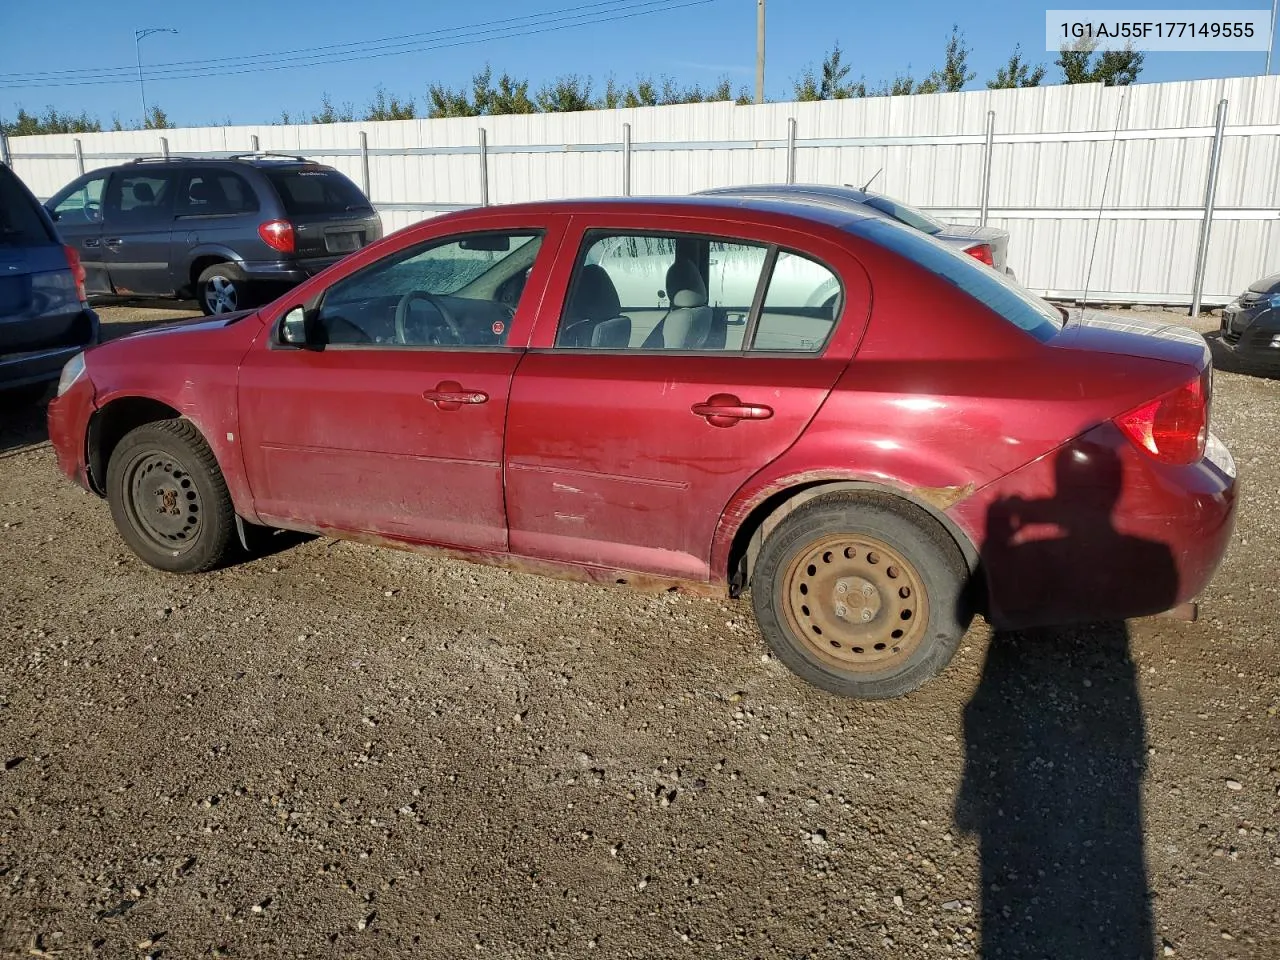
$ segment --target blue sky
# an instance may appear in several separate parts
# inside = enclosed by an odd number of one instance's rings
[[[143,64],[209,64],[212,60],[488,25],[518,17],[553,16],[588,0],[492,0],[478,5],[431,0],[219,0],[215,4],[151,0],[0,1],[0,85],[9,85],[36,72],[121,68],[122,83],[73,86],[0,87],[0,114],[10,119],[18,106],[90,112],[108,122],[115,113],[127,124],[141,116],[133,33],[139,27],[171,27],[180,32],[149,37],[142,41]],[[337,103],[365,104],[380,84],[397,96],[422,98],[430,82],[461,86],[485,63],[530,79],[533,87],[566,71],[593,76],[599,86],[610,73],[624,84],[643,74],[708,84],[727,74],[735,86],[754,87],[755,0],[651,0],[687,7],[548,32],[340,63],[199,79],[149,78],[145,91],[177,124],[259,123],[318,107],[325,92]],[[918,78],[939,64],[952,23],[957,23],[973,51],[969,65],[979,74],[970,87],[980,88],[1019,42],[1031,61],[1048,63],[1050,82],[1060,78],[1043,46],[1045,7],[1130,8],[1137,3],[1008,0],[978,4],[939,0],[902,0],[893,4],[855,0],[768,0],[766,95],[787,100],[796,77],[838,40],[853,71],[873,85],[908,71]],[[1149,53],[1141,80],[1154,81],[1262,74],[1265,53]],[[1268,8],[1271,0],[1163,0],[1160,9]],[[605,0],[579,16],[604,16],[610,8],[634,7],[639,0]],[[414,43],[442,42],[440,33]]]

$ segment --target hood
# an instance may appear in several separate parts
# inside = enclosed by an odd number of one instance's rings
[[[1248,292],[1262,294],[1280,292],[1280,273],[1276,273],[1263,278],[1255,282],[1248,287]]]
[[[165,323],[129,334],[120,339],[132,339],[164,335],[169,335],[221,329],[232,325],[256,313],[256,310],[244,310],[211,317],[201,317],[185,319]]]

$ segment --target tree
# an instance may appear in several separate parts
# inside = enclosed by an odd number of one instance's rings
[[[144,120],[142,129],[168,129],[174,126],[169,120],[166,113],[159,105],[153,104],[148,109]]]
[[[394,95],[388,95],[383,87],[379,86],[362,119],[369,121],[400,120],[414,119],[416,115],[416,109],[412,100],[401,101]]]
[[[944,64],[941,70],[935,70],[924,83],[932,82],[935,89],[926,91],[919,90],[916,92],[957,92],[975,78],[976,73],[969,70],[967,61],[971,50],[964,42],[957,25],[953,25],[953,29],[945,49]]]
[[[327,124],[343,122],[353,122],[355,118],[355,106],[348,102],[340,108],[335,108],[327,92],[322,95],[320,112],[312,114],[309,122],[313,124]]]
[[[1095,60],[1097,41],[1090,38],[1082,38],[1070,46],[1063,46],[1055,63],[1062,70],[1065,84],[1099,82],[1109,85],[1129,85],[1135,82],[1145,60],[1144,53],[1134,50],[1128,43],[1122,50],[1106,50]]]
[[[473,78],[474,104],[479,114],[494,115],[531,114],[538,109],[528,95],[529,80],[517,80],[505,72],[498,79],[496,87],[491,82],[492,71],[487,63],[484,70]]]
[[[795,100],[806,102],[864,97],[868,94],[864,81],[848,82],[846,78],[851,71],[851,66],[842,62],[842,52],[837,41],[831,52],[825,56],[819,73],[815,74],[811,67],[806,69],[794,86]]]
[[[95,118],[91,118],[84,110],[78,115],[60,112],[51,106],[47,106],[43,115],[28,113],[24,108],[19,107],[14,121],[0,124],[7,136],[23,136],[49,134],[101,132],[101,123]]]
[[[565,74],[539,89],[535,98],[538,108],[544,112],[576,112],[594,109],[596,105],[591,96],[592,83],[590,77],[584,78],[576,74]]]
[[[992,89],[1002,89],[1036,87],[1040,85],[1046,73],[1044,64],[1038,64],[1033,69],[1023,60],[1020,45],[1016,45],[1007,63],[998,69],[994,79],[987,81],[987,88]]]

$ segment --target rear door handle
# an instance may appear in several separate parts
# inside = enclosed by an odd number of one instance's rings
[[[100,244],[99,238],[88,238],[83,241],[83,246],[87,248],[98,248]]]
[[[122,238],[109,238],[104,240],[104,244],[109,247],[122,245]]]
[[[488,401],[488,394],[482,391],[464,389],[457,381],[447,380],[439,383],[434,389],[425,391],[422,396],[427,400],[433,402],[439,410],[450,411],[459,409],[464,405],[482,404]]]
[[[741,420],[765,420],[773,417],[773,409],[765,405],[744,403],[737,396],[730,394],[716,394],[704,402],[692,405],[691,410],[693,414],[706,418],[711,425],[719,427],[729,427]]]

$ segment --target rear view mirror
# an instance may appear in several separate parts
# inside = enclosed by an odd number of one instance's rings
[[[459,246],[461,250],[495,252],[507,252],[510,248],[510,236],[505,234],[482,234],[464,238],[459,241]]]
[[[306,310],[301,306],[296,306],[288,311],[283,317],[279,330],[279,339],[282,344],[303,347],[307,346],[309,342],[309,334]]]

